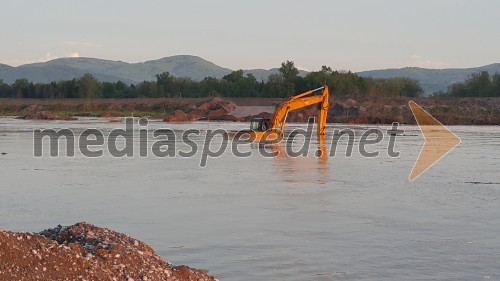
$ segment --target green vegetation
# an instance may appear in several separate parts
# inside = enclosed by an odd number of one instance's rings
[[[456,83],[449,86],[447,93],[439,93],[435,95],[437,96],[465,97],[500,97],[500,74],[496,74],[492,76],[487,72],[483,70],[483,72],[471,74],[465,82],[461,83]]]
[[[77,79],[47,83],[34,83],[24,79],[19,79],[10,85],[0,80],[0,98],[98,98],[177,97],[258,97],[285,98],[301,92],[327,84],[334,96],[350,96],[354,97],[367,96],[402,96],[415,97],[421,95],[422,89],[417,81],[407,78],[395,78],[381,79],[363,78],[352,72],[334,71],[329,67],[323,66],[320,71],[311,72],[304,77],[299,76],[299,72],[292,61],[282,62],[278,72],[269,76],[267,82],[259,81],[251,74],[244,75],[242,70],[235,71],[219,79],[211,77],[207,77],[200,81],[173,76],[168,72],[161,73],[156,75],[156,81],[146,81],[136,84],[128,85],[120,81],[116,82],[101,82],[95,79],[91,74],[87,74]]]

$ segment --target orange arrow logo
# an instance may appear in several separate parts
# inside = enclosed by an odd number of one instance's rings
[[[413,181],[457,146],[461,143],[461,139],[454,134],[446,127],[413,101],[409,101],[409,105],[425,139],[424,147],[423,147],[413,168],[408,180]]]

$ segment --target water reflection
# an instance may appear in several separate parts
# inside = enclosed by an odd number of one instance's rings
[[[292,152],[296,152],[300,149],[298,145],[288,143],[284,141],[278,143],[266,144],[258,144],[262,155],[273,153],[274,168],[277,174],[285,181],[291,183],[313,183],[324,184],[328,183],[328,154],[326,146],[326,140],[325,135],[311,140],[307,156],[292,156]]]

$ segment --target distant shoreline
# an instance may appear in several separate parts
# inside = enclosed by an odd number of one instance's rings
[[[284,100],[279,98],[143,98],[121,99],[29,99],[5,98],[0,100],[0,116],[24,116],[30,106],[39,111],[48,111],[63,117],[87,116],[92,117],[123,117],[132,116],[139,117],[160,118],[166,121],[185,122],[200,120],[247,121],[253,117],[265,114],[258,111],[259,107],[269,107]],[[500,98],[443,98],[421,97],[417,98],[399,97],[346,97],[338,98],[333,97],[331,103],[327,122],[334,123],[361,124],[390,124],[394,122],[405,124],[416,124],[407,102],[413,100],[424,108],[445,125],[500,125]],[[290,122],[306,122],[309,116],[316,116],[317,109],[313,106],[300,111],[292,112],[287,119]],[[240,107],[246,107],[245,112],[251,112],[254,105],[257,111],[248,116],[238,117],[231,115],[232,109]]]

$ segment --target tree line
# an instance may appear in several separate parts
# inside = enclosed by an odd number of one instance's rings
[[[406,96],[413,97],[420,96],[423,91],[418,81],[407,78],[395,78],[383,79],[363,78],[349,71],[333,71],[330,67],[324,66],[319,70],[311,72],[303,77],[299,75],[299,71],[295,66],[293,61],[287,61],[282,63],[277,73],[271,74],[266,82],[257,80],[253,74],[244,74],[243,70],[237,70],[221,78],[207,77],[200,81],[195,81],[189,78],[176,77],[167,72],[156,75],[156,81],[144,81],[140,83],[128,85],[120,81],[116,82],[101,82],[90,74],[70,80],[47,83],[34,83],[24,79],[19,79],[10,85],[5,83],[0,78],[0,98],[98,98],[177,97],[260,97],[283,98],[327,84],[334,96]]]
[[[500,97],[500,74],[495,74],[491,76],[488,72],[484,71],[483,72],[471,74],[465,82],[451,84],[448,88],[448,91],[443,93],[437,93],[436,96],[465,97]]]

